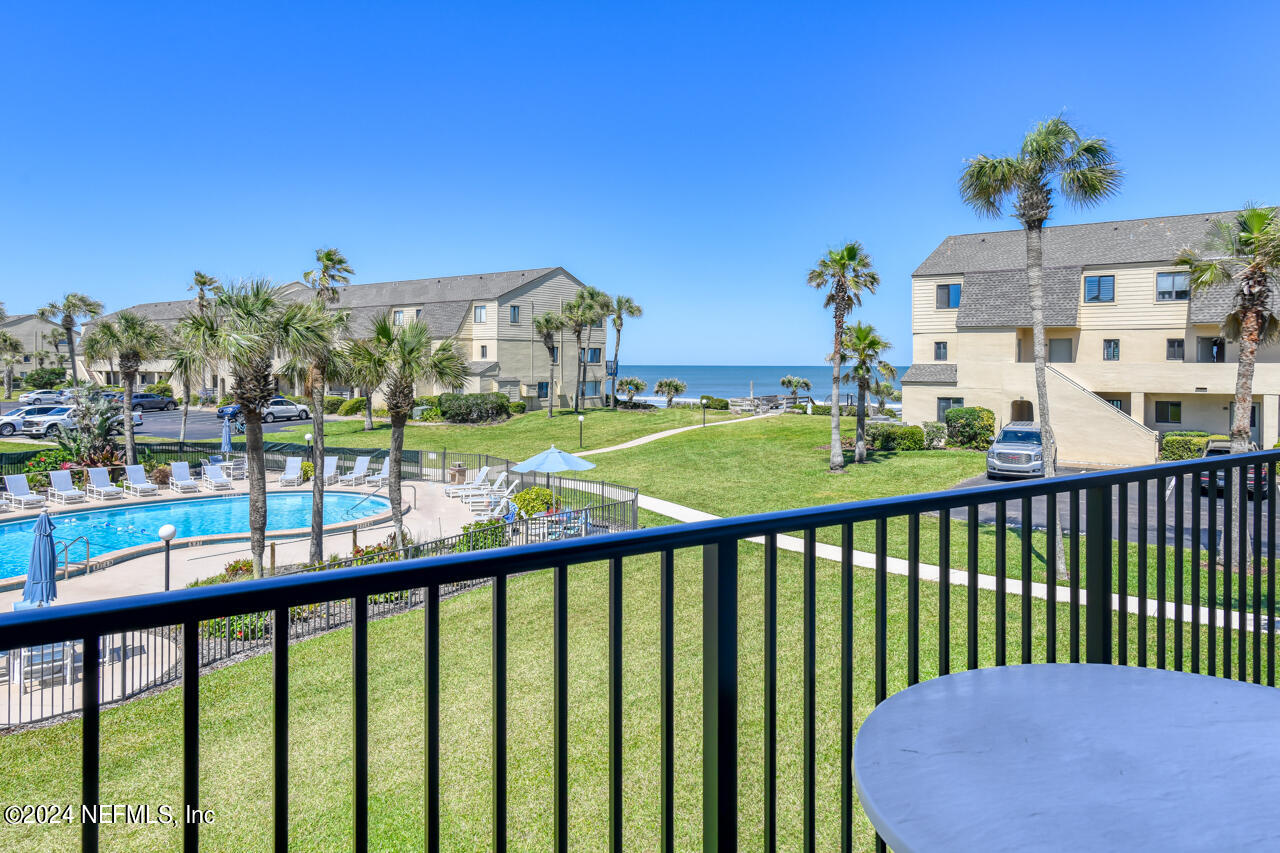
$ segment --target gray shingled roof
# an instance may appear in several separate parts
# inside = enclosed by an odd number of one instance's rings
[[[938,363],[912,364],[907,371],[901,378],[901,383],[956,384],[957,380],[957,368],[956,364]]]
[[[498,361],[468,361],[468,371],[470,376],[480,376],[494,368],[498,365]]]
[[[1043,231],[1044,267],[1059,267],[1171,261],[1182,248],[1198,248],[1205,240],[1212,221],[1233,216],[1235,211],[1046,227]],[[916,276],[955,274],[1025,268],[1025,235],[1022,229],[948,236],[915,271]]]
[[[481,274],[349,285],[339,288],[339,307],[350,309],[352,330],[359,335],[368,329],[373,319],[395,306],[422,305],[424,318],[435,335],[451,335],[456,333],[464,320],[469,303],[476,299],[495,299],[511,291],[563,270],[558,267]],[[127,309],[171,327],[195,308],[195,299],[143,303]],[[286,298],[310,298],[310,289],[295,282],[284,286]]]
[[[1028,325],[1031,321],[1028,285],[1025,269],[999,270],[966,273],[956,324],[958,328]],[[1045,298],[1045,323],[1049,326],[1074,326],[1077,322],[1081,267],[1065,267],[1043,269],[1043,282]]]

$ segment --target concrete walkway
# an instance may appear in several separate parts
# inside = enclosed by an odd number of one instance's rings
[[[715,520],[718,516],[658,498],[639,495],[639,507],[684,522]],[[838,563],[841,557],[840,548],[832,544],[816,543],[817,558]],[[778,535],[778,548],[803,554],[803,540],[794,536]],[[908,575],[908,560],[889,556],[886,561],[888,573],[903,576]],[[876,554],[854,550],[853,555],[854,566],[875,569]],[[1215,615],[1216,624],[1221,627],[1228,615],[1232,629],[1239,629],[1242,615],[1234,611],[1228,614],[1219,608]],[[921,563],[918,571],[921,579],[938,583],[940,570],[938,566]],[[957,586],[968,586],[968,570],[950,569],[948,582]],[[980,589],[994,591],[996,587],[995,575],[978,573],[977,584]],[[1047,584],[1032,581],[1031,597],[1047,601],[1048,589]],[[1021,579],[1007,578],[1006,594],[1010,596],[1021,595],[1023,587]],[[1127,595],[1125,605],[1130,614],[1140,613],[1141,597]],[[1070,589],[1064,586],[1057,586],[1055,592],[1058,604],[1069,603]],[[1145,610],[1151,618],[1159,614],[1160,602],[1147,598]],[[1165,617],[1176,621],[1179,615],[1175,602],[1165,602]],[[1183,604],[1181,616],[1183,622],[1192,623],[1195,605]],[[1199,620],[1202,627],[1209,624],[1210,607],[1199,606]],[[1245,614],[1245,630],[1254,631],[1252,614]],[[1112,610],[1120,608],[1120,594],[1112,593]],[[1080,605],[1087,605],[1087,592],[1082,588],[1079,592]],[[752,537],[746,541],[764,545],[764,537]]]
[[[703,429],[704,425],[696,424],[653,433],[622,443],[607,447],[576,452],[576,456],[589,456],[639,446],[677,434],[697,429]],[[765,414],[714,422],[706,424],[705,428],[715,427],[741,423],[781,415],[780,411]]]

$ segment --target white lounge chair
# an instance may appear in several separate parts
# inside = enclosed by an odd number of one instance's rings
[[[506,484],[507,472],[503,470],[492,483],[486,481],[472,487],[463,487],[456,495],[464,500],[468,500],[473,497],[485,495],[491,495],[502,491]]]
[[[368,467],[372,457],[358,457],[351,472],[338,477],[338,483],[344,485],[358,485],[364,482],[368,474]]]
[[[200,490],[199,483],[191,478],[189,463],[174,461],[171,466],[171,474],[169,486],[172,491],[180,493],[194,493]]]
[[[382,466],[379,472],[368,476],[365,481],[365,485],[379,487],[387,483],[389,479],[389,471],[390,461],[389,456],[383,458]]]
[[[323,470],[321,475],[323,479],[323,484],[328,485],[334,483],[338,479],[337,466],[339,460],[337,456],[326,456],[324,462]]]
[[[301,457],[292,456],[287,458],[285,468],[280,477],[278,483],[281,486],[299,486],[303,481],[301,466],[302,461]]]
[[[202,468],[202,480],[210,485],[214,490],[227,489],[233,489],[233,482],[219,465],[211,465]]]
[[[25,508],[42,506],[45,502],[44,496],[31,492],[25,475],[19,474],[5,475],[5,482],[9,497],[20,509]]]
[[[126,474],[124,482],[124,489],[127,494],[137,497],[157,495],[160,488],[148,480],[143,466],[139,465],[126,466]],[[178,463],[174,463],[175,470]]]
[[[49,470],[50,485],[47,491],[51,502],[66,504],[84,502],[86,498],[86,493],[79,489],[75,488],[71,478],[71,473],[67,470]]]
[[[504,492],[492,492],[473,495],[464,499],[473,513],[487,513],[495,506],[512,497],[517,487],[518,483],[512,483]]]
[[[489,470],[488,466],[480,468],[473,480],[462,484],[445,486],[445,495],[451,497],[479,486],[485,482]]]
[[[511,522],[519,519],[520,515],[519,510],[514,508],[508,499],[504,498],[491,508],[483,512],[478,514],[478,520],[482,521],[497,520],[505,520],[508,515],[513,515]]]
[[[0,497],[0,511],[12,511],[12,505],[6,500]]]
[[[124,497],[125,493],[123,489],[111,483],[106,469],[101,467],[88,469],[88,481],[86,485],[86,492],[90,498],[105,500]]]

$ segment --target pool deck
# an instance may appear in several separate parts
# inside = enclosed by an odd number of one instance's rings
[[[55,605],[164,591],[164,553],[158,552],[134,557],[88,574],[58,580]],[[425,541],[460,533],[463,526],[475,518],[460,501],[445,496],[442,484],[413,480],[404,482],[405,527],[416,540]],[[229,561],[250,556],[248,540],[173,549],[170,560],[170,589],[181,589],[191,582],[221,573]],[[92,500],[76,504],[47,506],[56,523],[56,514],[123,504],[138,504],[180,499],[247,493],[247,480],[236,480],[233,490],[207,491],[185,496],[162,490],[157,497],[102,501]],[[308,560],[309,537],[276,540],[276,561],[281,566]],[[347,556],[352,552],[353,531],[347,529],[324,537],[324,554]],[[356,541],[362,546],[384,541],[391,531],[390,519],[354,531]],[[21,598],[21,588],[0,592],[0,615],[11,611],[13,602]],[[38,516],[40,510],[35,509],[0,514],[0,522]],[[268,492],[311,492],[311,486],[279,488],[268,475]],[[372,493],[374,489],[364,486],[329,486],[332,491]],[[270,541],[265,559],[269,560]]]

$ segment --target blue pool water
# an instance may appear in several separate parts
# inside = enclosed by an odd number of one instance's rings
[[[179,538],[248,532],[248,495],[234,495],[141,504],[122,503],[91,509],[50,515],[55,526],[54,535],[56,542],[68,542],[82,536],[92,542],[91,553],[95,558],[108,552],[159,541],[157,531],[165,523],[174,524]],[[0,523],[0,579],[25,574],[31,553],[35,518]],[[267,527],[268,531],[305,528],[310,526],[312,494],[308,491],[268,494]],[[385,512],[390,504],[386,498],[376,495],[361,503],[363,495],[351,493],[325,492],[324,521],[326,525],[359,519]],[[83,559],[84,543],[76,543],[71,550],[73,559]]]

